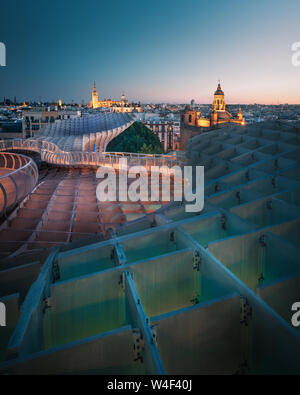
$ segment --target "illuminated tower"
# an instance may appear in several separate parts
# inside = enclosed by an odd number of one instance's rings
[[[96,87],[96,83],[94,80],[94,85],[92,93],[92,104],[93,108],[97,108],[98,106],[98,93]]]
[[[214,94],[213,107],[213,111],[225,111],[225,106],[224,93],[221,88],[220,82],[219,81],[217,89]]]
[[[239,121],[243,121],[243,113],[241,109],[241,107],[239,107],[239,110],[237,114],[237,118]]]
[[[59,107],[62,107],[62,100],[60,98],[58,103]]]

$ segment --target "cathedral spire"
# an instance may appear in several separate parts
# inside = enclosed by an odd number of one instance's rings
[[[98,108],[98,93],[96,87],[96,83],[94,80],[94,85],[92,93],[92,104],[93,108]]]

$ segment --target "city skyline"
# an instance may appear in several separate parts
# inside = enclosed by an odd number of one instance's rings
[[[185,5],[180,1],[165,1],[161,4],[132,1],[125,3],[117,1],[110,5],[90,0],[83,5],[79,1],[45,4],[29,0],[2,5],[0,41],[5,43],[7,50],[7,66],[0,68],[0,95],[11,99],[37,101],[57,101],[61,97],[63,102],[89,102],[94,79],[96,80],[100,98],[119,99],[124,91],[129,101],[148,103],[188,103],[192,99],[201,104],[210,104],[219,78],[225,91],[227,104],[300,104],[300,67],[293,66],[291,60],[292,56],[291,45],[299,40],[298,18],[300,11],[300,3],[294,0],[240,2],[236,0],[214,2],[189,0]]]

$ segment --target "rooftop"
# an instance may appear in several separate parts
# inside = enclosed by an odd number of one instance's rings
[[[108,239],[81,246],[75,244],[66,250],[56,247],[37,261],[37,255],[17,266],[17,261],[3,267],[1,289],[12,318],[2,349],[2,356],[8,360],[0,366],[1,373],[16,374],[36,373],[93,374],[205,374],[299,373],[300,359],[300,329],[291,326],[291,304],[299,299],[300,279],[299,253],[300,243],[300,122],[267,122],[242,128],[234,126],[201,134],[190,140],[187,146],[186,156],[191,165],[205,165],[205,207],[201,213],[186,213],[184,204],[173,202],[147,215],[116,227]],[[23,304],[19,311],[20,293]],[[32,278],[37,279],[30,288]],[[26,288],[24,278],[28,279]]]

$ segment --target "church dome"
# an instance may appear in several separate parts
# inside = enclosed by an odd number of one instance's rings
[[[214,94],[217,95],[224,95],[224,93],[222,89],[221,90],[221,86],[219,82],[218,85],[217,89]]]

